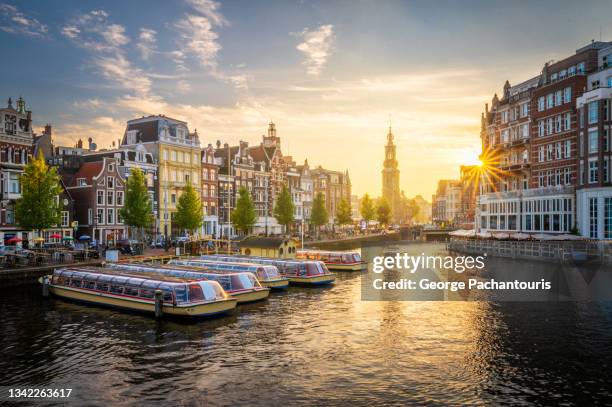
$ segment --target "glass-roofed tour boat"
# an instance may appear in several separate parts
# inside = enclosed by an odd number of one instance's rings
[[[239,255],[235,256],[223,255],[202,255],[199,261],[226,263],[236,266],[244,262],[276,267],[281,275],[289,279],[290,283],[305,285],[322,285],[331,283],[335,281],[335,274],[329,272],[324,263],[320,261],[308,261],[251,256]]]
[[[367,268],[367,262],[362,261],[361,255],[357,252],[351,251],[334,251],[312,250],[297,250],[296,257],[298,259],[303,259],[323,261],[330,270],[349,271],[360,271]]]
[[[56,268],[52,275],[44,276],[41,280],[48,285],[49,292],[58,297],[97,305],[147,313],[156,314],[156,292],[161,294],[161,312],[165,315],[191,317],[208,317],[228,312],[236,308],[237,300],[228,296],[219,283],[211,280],[187,280],[166,276],[153,276],[146,274],[139,276],[125,275],[120,272],[100,267]]]
[[[212,272],[225,274],[235,272],[250,272],[256,275],[262,286],[277,290],[287,288],[289,284],[289,279],[281,275],[278,269],[272,265],[267,265],[251,263],[246,263],[238,265],[227,266],[227,264],[217,261],[206,261],[199,258],[190,258],[182,259],[173,259],[168,262],[169,265],[174,265],[196,267],[200,269]]]
[[[136,263],[128,264],[107,263],[106,267],[124,273],[129,273],[135,275],[143,273],[171,277],[179,279],[194,280],[208,280],[215,281],[220,284],[227,294],[241,303],[251,302],[265,299],[269,296],[270,289],[262,286],[253,273],[247,272],[236,272],[220,274],[216,273],[210,273],[198,268],[176,265],[161,265],[139,264]]]

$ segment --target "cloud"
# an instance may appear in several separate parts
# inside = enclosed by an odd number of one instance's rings
[[[0,3],[0,29],[6,32],[14,34],[21,34],[36,37],[43,37],[48,34],[48,29],[47,25],[43,24],[36,19],[25,15],[24,13],[20,12],[16,6],[4,3]]]
[[[302,38],[304,41],[297,45],[296,49],[304,53],[306,58],[304,64],[309,75],[318,76],[323,69],[328,59],[331,54],[334,36],[333,25],[329,24],[325,25],[321,25],[318,29],[314,30],[305,29],[300,33],[292,33]]]
[[[223,15],[219,12],[220,4],[212,0],[186,0],[186,2],[198,12],[212,22],[215,26],[224,26],[229,24]]]
[[[211,22],[207,17],[194,15],[186,15],[183,19],[174,24],[180,34],[180,49],[183,55],[193,55],[198,61],[201,66],[214,69],[217,65],[217,54],[221,47],[218,41],[218,34],[213,30],[213,26]]]
[[[144,71],[131,63],[127,57],[124,47],[131,41],[126,35],[124,27],[109,21],[109,14],[103,10],[95,10],[78,16],[62,28],[61,32],[77,46],[95,54],[90,60],[98,72],[107,80],[123,89],[142,95],[149,93],[152,85],[151,81]]]
[[[151,29],[141,28],[139,36],[139,43],[137,44],[137,48],[140,52],[142,59],[148,60],[155,50],[156,46],[156,31]]]

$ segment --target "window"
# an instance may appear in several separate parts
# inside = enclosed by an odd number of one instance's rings
[[[87,186],[87,182],[85,178],[78,178],[77,181],[77,186]]]
[[[562,157],[562,144],[561,142],[557,142],[555,146],[555,159],[561,159]]]
[[[558,133],[562,131],[562,117],[561,115],[557,115],[555,118],[555,132]]]
[[[177,156],[176,151],[172,150],[171,153],[171,161],[175,161],[177,160]]]
[[[604,239],[612,239],[612,198],[605,198],[604,201]]]
[[[564,114],[564,130],[566,131],[570,130],[571,126],[571,114],[568,112]]]
[[[554,105],[554,94],[550,93],[552,94],[548,94],[546,98],[546,107],[549,109],[553,107]]]
[[[589,163],[589,183],[594,183],[598,182],[598,162],[595,158],[595,160],[590,160]]]
[[[105,212],[103,208],[98,208],[97,211],[97,224],[104,224],[105,222]]]
[[[547,120],[547,134],[549,135],[553,134],[553,118],[551,117],[550,116]]]
[[[529,125],[527,124],[523,124],[521,127],[521,136],[524,140],[525,139],[529,138]]]
[[[571,183],[571,170],[569,167],[565,167],[567,168],[564,168],[564,184],[566,185],[570,185]]]
[[[588,133],[588,141],[589,145],[588,149],[589,153],[597,153],[598,151],[598,131],[596,130],[590,130]]]
[[[69,212],[67,211],[62,211],[61,216],[61,225],[62,227],[66,227],[69,226]]]
[[[105,199],[105,191],[101,190],[97,191],[97,204],[100,205],[104,205]]]
[[[520,116],[523,117],[527,117],[529,113],[529,105],[528,103],[524,103],[520,105]]]
[[[107,178],[107,188],[114,188],[114,177],[110,176],[108,177]]]
[[[92,225],[93,221],[93,217],[92,208],[88,208],[87,214],[88,218],[88,225]]]
[[[589,198],[589,238],[597,238],[598,232],[598,198]]]
[[[566,103],[570,103],[571,101],[572,95],[572,91],[571,87],[566,87],[563,91],[563,102]]]
[[[609,159],[608,157],[604,157],[603,166],[603,182],[605,183],[609,182]]]
[[[564,158],[567,159],[571,157],[571,140],[565,140],[564,145],[565,145],[564,150]]]
[[[114,191],[107,191],[107,205],[114,205]]]
[[[163,150],[163,158],[164,160],[168,160],[168,152],[167,150]]]
[[[107,224],[114,224],[115,222],[114,213],[114,209],[112,208],[108,208],[107,211]]]
[[[584,74],[585,72],[585,64],[586,63],[582,62],[577,65],[577,73],[580,74]]]
[[[560,106],[563,102],[563,91],[561,90],[559,90],[555,92],[555,106]]]
[[[553,146],[552,144],[548,144],[547,146],[546,153],[546,161],[551,161],[553,158]]]
[[[589,124],[593,124],[597,123],[598,119],[598,101],[592,101],[594,102],[589,102],[588,107],[588,122]]]
[[[538,98],[538,111],[544,111],[545,109],[545,98],[546,97],[542,96]]]
[[[121,206],[123,205],[123,201],[124,193],[123,191],[117,191],[116,196],[116,204],[117,206]]]

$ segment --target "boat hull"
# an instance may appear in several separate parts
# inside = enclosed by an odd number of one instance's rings
[[[287,289],[289,285],[289,280],[285,278],[281,278],[283,279],[267,280],[259,280],[261,285],[268,288],[275,290],[280,290]]]
[[[359,262],[357,263],[325,263],[326,267],[331,270],[344,271],[361,271],[367,268],[367,263],[363,262]]]
[[[331,273],[327,274],[314,276],[303,276],[295,277],[297,276],[288,277],[290,284],[305,285],[321,285],[330,284],[334,282],[336,278],[335,274]]]
[[[233,292],[228,293],[230,297],[236,299],[238,304],[250,302],[259,301],[267,298],[269,294],[270,290],[269,288],[264,288],[262,289],[245,291],[232,293]]]
[[[154,302],[128,299],[81,290],[67,287],[53,286],[49,286],[49,292],[58,297],[105,307],[109,307],[145,313],[155,314],[155,306]],[[178,306],[164,305],[163,312],[165,315],[200,318],[209,317],[229,312],[236,307],[237,301],[234,297],[229,299],[202,304],[197,304],[182,306]]]

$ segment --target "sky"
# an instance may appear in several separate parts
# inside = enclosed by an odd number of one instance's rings
[[[2,100],[23,96],[38,131],[47,123],[53,124],[55,144],[72,145],[91,136],[102,149],[122,137],[127,120],[149,114],[162,114],[189,122],[190,131],[197,130],[203,144],[245,141],[258,145],[270,121],[275,121],[283,152],[301,163],[308,157],[309,164],[350,172],[354,194],[380,195],[382,164],[388,126],[393,125],[401,174],[400,187],[408,197],[419,194],[430,200],[439,179],[457,178],[460,164],[475,164],[480,150],[479,130],[482,108],[508,79],[512,85],[537,75],[546,61],[564,58],[594,39],[612,40],[612,1],[427,1],[226,1],[199,0],[61,1],[0,0],[0,41],[5,59],[0,66]]]

